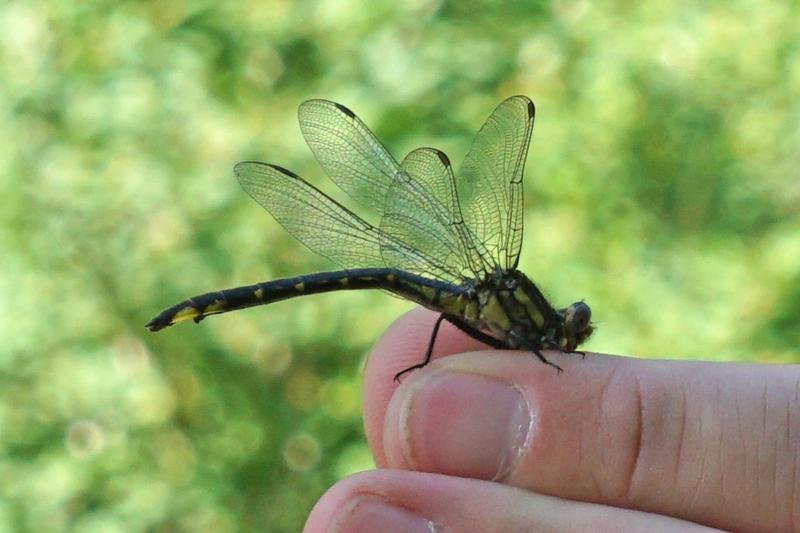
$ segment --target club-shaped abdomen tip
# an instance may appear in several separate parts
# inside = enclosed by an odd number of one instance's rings
[[[148,329],[152,332],[158,331],[170,325],[170,322],[164,322],[161,315],[159,315],[148,322],[145,326]]]
[[[149,321],[145,326],[148,329],[152,332],[156,332],[166,328],[172,325],[176,322],[176,313],[170,309],[164,311]]]

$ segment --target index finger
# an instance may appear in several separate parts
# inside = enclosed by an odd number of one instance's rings
[[[376,346],[368,366],[365,387],[365,415],[370,444],[380,466],[490,479],[560,497],[656,512],[718,527],[740,529],[791,529],[800,511],[800,487],[795,475],[800,447],[800,373],[797,366],[777,366],[642,360],[589,354],[585,360],[568,354],[548,353],[565,371],[560,375],[523,352],[489,350],[444,357],[415,372],[396,389],[391,377],[399,370],[421,359],[436,315],[418,311],[399,320]],[[446,330],[441,349],[446,353],[458,348],[475,349],[475,342],[452,330]]]

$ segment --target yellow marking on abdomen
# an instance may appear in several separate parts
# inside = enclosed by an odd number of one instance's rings
[[[258,299],[260,300],[263,299],[263,289],[259,287],[254,292],[254,296]]]
[[[425,300],[432,302],[434,299],[436,295],[436,289],[432,288],[433,287],[422,286],[420,290],[421,294],[427,299]]]
[[[174,323],[192,319],[200,314],[199,310],[191,306],[187,306],[175,313],[172,318],[170,322]]]
[[[466,317],[467,310],[469,307],[469,302],[465,302],[463,295],[452,296],[445,293],[441,298],[439,304],[444,311],[450,314],[461,315]]]
[[[305,288],[305,286],[304,282],[300,282],[294,285],[294,289],[299,292],[303,292]]]
[[[347,278],[341,278],[338,280],[341,285],[345,287],[349,285],[349,279]]]
[[[203,310],[203,314],[209,314],[216,313],[222,311],[226,309],[226,304],[225,300],[216,300],[207,306]]]

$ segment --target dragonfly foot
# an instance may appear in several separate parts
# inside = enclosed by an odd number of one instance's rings
[[[538,350],[534,348],[533,352],[541,362],[556,369],[558,375],[564,371],[561,367],[553,363],[546,359],[542,353]]]
[[[417,364],[407,368],[397,373],[394,377],[394,381],[399,384],[401,382],[400,377],[405,374],[414,370],[422,368],[427,365],[427,360],[425,363]]]

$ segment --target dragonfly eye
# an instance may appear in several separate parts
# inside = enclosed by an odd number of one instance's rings
[[[576,302],[568,307],[565,314],[565,326],[568,331],[574,334],[580,333],[586,330],[589,325],[591,318],[591,311],[588,305],[583,302]]]

